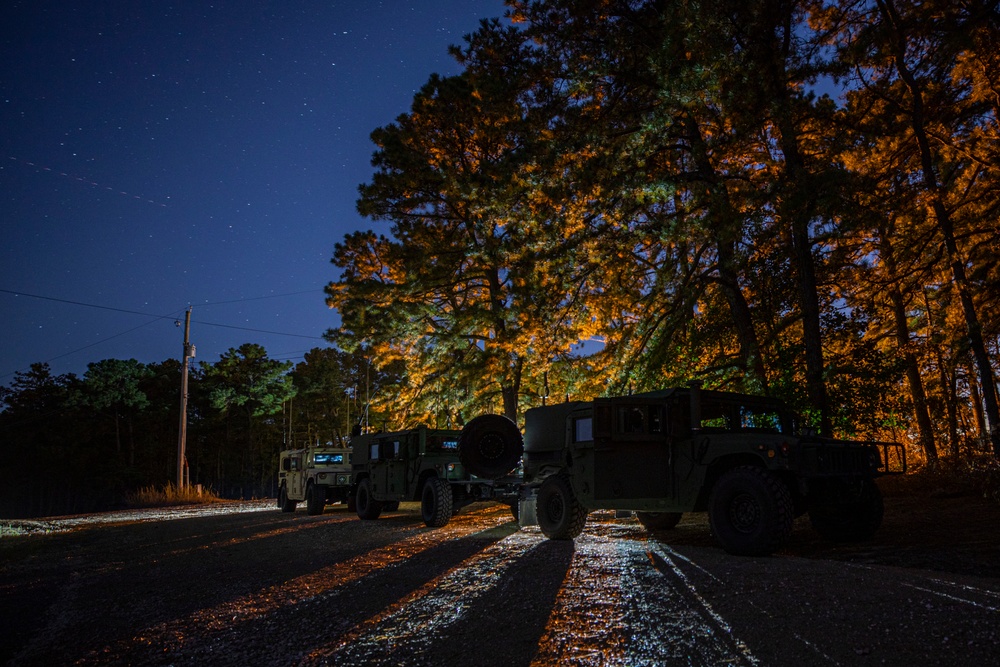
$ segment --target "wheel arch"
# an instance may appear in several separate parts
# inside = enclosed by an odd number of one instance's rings
[[[422,498],[423,489],[428,479],[440,477],[435,470],[430,468],[422,471],[419,475],[413,489],[411,489],[410,500],[416,502],[420,502]]]
[[[742,452],[725,455],[714,460],[709,464],[695,503],[695,511],[707,511],[713,488],[720,477],[734,468],[746,466],[755,466],[763,469],[767,468],[762,458],[751,453]]]

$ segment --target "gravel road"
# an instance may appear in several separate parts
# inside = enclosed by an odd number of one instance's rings
[[[838,547],[821,541],[801,518],[786,549],[769,558],[728,557],[712,543],[704,516],[688,515],[676,529],[650,535],[633,520],[592,513],[584,534],[573,542],[548,541],[534,528],[518,529],[505,506],[473,504],[442,529],[425,528],[413,503],[368,523],[334,505],[322,516],[280,513],[270,501],[100,515],[18,524],[25,534],[0,537],[0,661],[10,665],[616,665],[965,665],[1000,665],[1000,569],[999,508],[968,497],[924,499],[888,497],[885,525],[874,543]]]

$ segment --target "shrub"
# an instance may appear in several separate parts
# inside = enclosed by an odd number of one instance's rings
[[[221,501],[212,491],[203,489],[199,486],[190,486],[180,489],[174,485],[169,483],[162,487],[143,487],[126,495],[126,501],[129,507],[154,507],[184,504],[197,504]]]

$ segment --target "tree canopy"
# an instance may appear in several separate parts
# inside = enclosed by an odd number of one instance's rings
[[[453,52],[464,70],[452,78],[431,77],[406,114],[375,132],[374,177],[361,186],[357,210],[388,229],[356,232],[335,247],[333,262],[342,271],[326,290],[343,323],[328,335],[343,347],[366,347],[376,365],[399,361],[404,367],[396,408],[409,419],[459,421],[489,408],[511,416],[551,395],[589,396],[649,389],[699,379],[712,386],[783,396],[824,433],[902,439],[933,464],[944,441],[949,453],[1000,448],[996,384],[999,324],[982,313],[996,312],[1000,244],[997,117],[1000,17],[995,2],[940,2],[772,0],[509,0],[510,27],[486,21]]]

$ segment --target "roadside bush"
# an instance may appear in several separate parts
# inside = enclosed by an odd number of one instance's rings
[[[219,498],[210,490],[203,489],[199,486],[191,486],[180,489],[174,485],[169,483],[162,487],[143,487],[133,492],[126,494],[126,502],[130,508],[147,507],[154,507],[184,504],[197,504],[215,502],[220,502]]]

